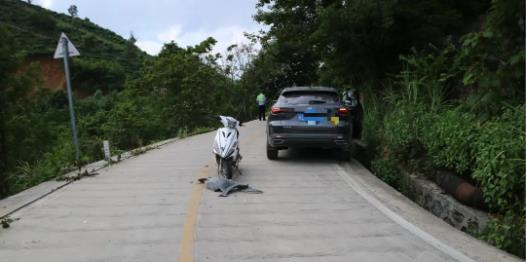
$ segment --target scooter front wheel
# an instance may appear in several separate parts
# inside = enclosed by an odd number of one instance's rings
[[[229,179],[232,179],[232,170],[233,170],[231,161],[229,161],[225,159],[220,159],[218,169],[218,176]]]

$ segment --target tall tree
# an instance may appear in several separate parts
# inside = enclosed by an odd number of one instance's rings
[[[133,44],[134,44],[138,41],[137,40],[134,35],[133,32],[130,32],[130,37],[129,35],[128,42],[129,42]]]
[[[277,63],[282,64],[288,81],[300,84],[320,83],[341,86],[371,81],[382,81],[387,74],[397,72],[399,68],[399,55],[407,53],[414,47],[420,49],[430,45],[441,46],[448,35],[458,36],[464,31],[463,24],[467,18],[483,14],[488,6],[490,0],[469,0],[461,2],[434,0],[412,1],[380,0],[354,0],[348,1],[326,0],[315,1],[305,0],[260,0],[257,5],[258,10],[255,16],[256,21],[270,26],[270,30],[261,37],[263,49],[270,55],[274,56],[273,60]]]
[[[254,44],[250,43],[251,44],[234,44],[228,47],[225,53],[222,57],[222,61],[221,62],[224,73],[231,78],[232,81],[239,79],[246,70],[250,63],[256,56],[256,49],[254,48]]]
[[[68,12],[72,18],[77,18],[78,16],[78,9],[76,5],[72,5],[68,8]]]
[[[262,45],[264,49],[268,46],[273,45],[272,52],[275,61],[280,64],[284,74],[289,85],[308,85],[317,81],[317,72],[320,58],[319,53],[316,49],[317,43],[312,41],[311,35],[315,32],[318,27],[318,15],[317,10],[321,7],[325,5],[327,1],[320,1],[300,0],[296,1],[278,0],[274,1],[260,0],[257,5],[258,10],[254,20],[270,26],[270,30],[262,38]]]

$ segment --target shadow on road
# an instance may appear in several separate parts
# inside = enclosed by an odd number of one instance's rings
[[[278,161],[297,162],[304,162],[309,161],[307,162],[328,163],[333,163],[338,162],[336,152],[335,150],[314,148],[292,148],[280,151]]]

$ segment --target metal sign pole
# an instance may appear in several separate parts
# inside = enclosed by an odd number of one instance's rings
[[[69,54],[68,45],[68,39],[64,37],[61,39],[62,43],[64,52],[64,63],[66,82],[67,86],[68,100],[71,124],[73,139],[74,144],[76,153],[75,155],[76,165],[80,167],[80,163],[79,161],[80,157],[80,153],[78,140],[74,109],[73,106],[73,102],[71,85],[69,69],[68,58]]]

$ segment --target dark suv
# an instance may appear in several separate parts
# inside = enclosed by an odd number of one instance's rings
[[[345,160],[349,158],[351,139],[351,121],[349,109],[341,103],[337,90],[334,88],[322,87],[292,87],[283,89],[276,103],[272,106],[267,125],[267,157],[270,159],[277,159],[279,150],[291,147],[303,147],[334,148],[339,150],[339,158]]]

